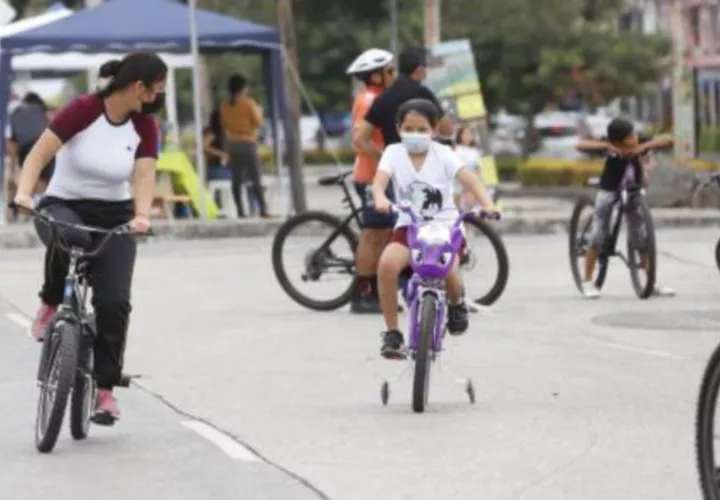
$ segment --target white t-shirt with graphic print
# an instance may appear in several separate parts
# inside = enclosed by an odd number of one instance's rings
[[[419,170],[415,168],[405,147],[401,143],[388,145],[383,152],[377,169],[390,174],[393,184],[396,202],[409,202],[415,211],[425,216],[445,221],[452,222],[457,218],[458,212],[453,199],[453,189],[454,179],[464,164],[460,157],[449,147],[432,140],[424,162]],[[397,220],[396,227],[403,227],[409,225],[411,221],[409,214],[400,213]]]

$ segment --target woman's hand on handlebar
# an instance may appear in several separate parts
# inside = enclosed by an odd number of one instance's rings
[[[137,234],[147,234],[150,230],[150,222],[148,217],[143,215],[137,215],[127,224],[131,232]]]
[[[21,193],[17,193],[13,201],[13,205],[19,208],[23,208],[29,210],[33,210],[33,201],[31,196]]]

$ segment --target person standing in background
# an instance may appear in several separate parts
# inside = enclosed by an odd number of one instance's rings
[[[203,150],[205,157],[207,168],[207,180],[232,179],[232,174],[228,168],[229,160],[228,153],[224,150],[225,139],[222,126],[219,109],[216,108],[211,112],[208,124],[203,133]]]
[[[471,130],[466,125],[461,125],[456,133],[454,149],[456,154],[458,155],[469,170],[481,177],[479,170],[481,156],[481,152],[478,147]],[[456,182],[456,203],[461,210],[470,210],[477,202],[472,197],[471,193],[464,191]],[[489,195],[492,199],[494,192],[494,188],[486,186]]]
[[[9,152],[13,158],[15,167],[11,170],[17,170],[21,169],[25,159],[37,140],[47,127],[49,123],[49,110],[42,98],[34,92],[30,92],[25,95],[22,102],[11,114],[9,120],[10,129]],[[40,178],[35,189],[36,194],[43,194],[53,173],[54,163],[54,158],[46,169],[42,171]]]
[[[260,178],[260,162],[257,143],[258,131],[263,123],[262,112],[258,103],[247,94],[247,80],[243,75],[235,74],[228,79],[229,100],[223,103],[220,109],[220,115],[222,127],[225,137],[232,177],[233,192],[239,217],[245,217],[242,201],[243,182],[247,180],[258,204],[261,217],[269,217]]]

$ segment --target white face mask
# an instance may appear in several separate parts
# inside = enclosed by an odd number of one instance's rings
[[[432,137],[431,133],[413,132],[400,132],[401,141],[406,148],[408,152],[414,154],[423,153],[428,150]]]

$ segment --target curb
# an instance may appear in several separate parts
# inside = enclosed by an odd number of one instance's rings
[[[286,219],[273,220],[229,220],[206,223],[198,220],[169,222],[165,221],[156,221],[153,226],[155,235],[146,241],[173,241],[268,237],[273,235]],[[569,224],[569,213],[562,212],[554,214],[509,214],[501,221],[494,224],[501,234],[522,235],[542,235],[567,233]],[[653,213],[653,219],[656,229],[720,228],[720,212],[713,211],[699,214],[684,210],[679,213]],[[31,224],[24,224],[0,229],[0,249],[20,249],[37,248],[42,246]]]

